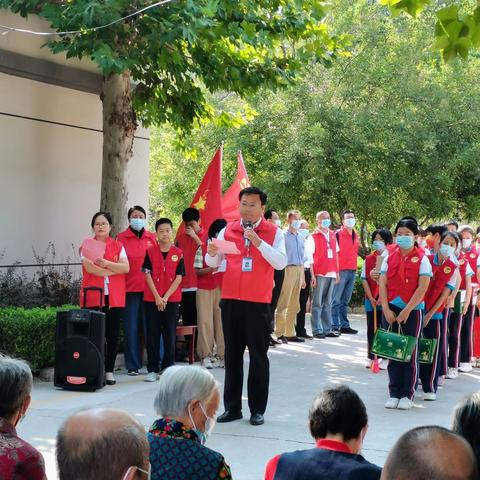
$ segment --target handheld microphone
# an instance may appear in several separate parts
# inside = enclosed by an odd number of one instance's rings
[[[253,227],[253,223],[251,222],[244,222],[243,225],[245,230],[254,228]],[[250,240],[247,238],[245,238],[245,247],[248,248],[249,248],[250,244]]]

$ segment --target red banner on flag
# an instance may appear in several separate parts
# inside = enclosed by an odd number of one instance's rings
[[[223,218],[228,222],[240,219],[240,215],[238,210],[239,206],[239,201],[238,196],[241,190],[251,185],[248,176],[243,160],[241,150],[237,154],[237,176],[232,184],[222,197],[222,202]]]

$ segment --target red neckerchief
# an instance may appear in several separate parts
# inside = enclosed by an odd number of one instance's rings
[[[347,453],[353,453],[349,446],[343,442],[337,441],[338,440],[324,439],[320,439],[316,441],[316,446],[323,449],[340,452]]]

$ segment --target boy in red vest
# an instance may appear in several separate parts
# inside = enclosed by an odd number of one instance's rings
[[[227,267],[223,278],[221,309],[225,343],[225,377],[224,398],[225,412],[217,420],[220,424],[242,418],[243,358],[245,347],[248,347],[250,360],[248,379],[248,402],[251,414],[250,423],[256,426],[264,423],[263,416],[267,405],[269,384],[269,362],[267,354],[269,344],[270,324],[270,305],[272,294],[274,271],[285,268],[287,259],[286,254],[284,236],[277,226],[266,221],[263,217],[267,196],[263,191],[255,187],[247,187],[239,193],[241,220],[231,222],[218,235],[218,239],[234,242],[240,254],[227,254]],[[205,259],[207,266],[219,267],[224,256],[214,244],[210,242]]]
[[[176,329],[179,305],[182,295],[180,284],[185,273],[184,263],[182,250],[172,244],[173,227],[171,221],[167,218],[160,218],[155,225],[158,243],[148,248],[143,265],[143,269],[146,275],[146,287],[144,295],[147,337],[148,374],[144,381],[151,382],[158,380],[160,371],[159,364],[160,339],[163,335],[164,347],[164,353],[162,361],[162,371],[174,364]]]

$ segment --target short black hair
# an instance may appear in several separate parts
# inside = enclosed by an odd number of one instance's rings
[[[262,206],[266,204],[267,202],[267,194],[257,187],[247,187],[240,191],[238,199],[241,200],[244,195],[259,195],[261,203]]]
[[[466,439],[471,446],[477,460],[477,464],[480,465],[480,390],[464,398],[454,409],[452,430]]]
[[[343,211],[341,216],[342,220],[343,220],[346,214],[354,214],[354,212],[350,209],[346,209],[344,210]]]
[[[384,228],[380,228],[375,230],[374,230],[371,237],[371,240],[372,244],[374,240],[377,235],[378,235],[382,238],[386,245],[394,243],[393,242],[393,237],[391,233],[388,229]]]
[[[395,234],[396,234],[399,228],[407,228],[412,231],[414,235],[418,235],[419,231],[419,228],[417,220],[413,217],[409,216],[405,216],[407,217],[402,217],[397,224],[395,230]]]
[[[442,241],[446,238],[449,237],[453,238],[455,242],[457,247],[460,243],[460,237],[457,232],[447,230],[441,235],[440,242],[444,242]]]
[[[276,210],[271,208],[272,209],[267,209],[264,213],[264,218],[267,220],[272,219],[273,215],[273,213],[277,213],[277,211]]]
[[[368,423],[368,418],[365,405],[356,392],[344,385],[325,389],[317,395],[309,411],[309,425],[312,436],[316,439],[324,438],[329,434],[341,434],[346,441],[353,439],[358,438],[362,430]]]
[[[457,221],[452,219],[448,221],[447,221],[446,225],[448,226],[450,225],[454,225],[458,230],[459,225]]]
[[[172,228],[173,230],[173,224],[171,220],[167,218],[163,217],[159,219],[158,219],[155,224],[155,231],[157,230],[160,225],[165,224],[169,224]]]
[[[221,218],[213,221],[210,226],[208,230],[208,238],[215,238],[220,231],[227,226],[227,222],[225,219]]]
[[[195,208],[190,207],[185,209],[182,213],[182,219],[184,222],[197,221],[197,223],[200,219],[200,214],[199,210]]]
[[[446,224],[442,224],[436,223],[438,224],[432,224],[426,227],[425,231],[433,235],[437,234],[437,233],[441,236],[442,236],[444,232],[448,231],[447,225]]]
[[[130,218],[133,212],[135,211],[139,211],[143,213],[146,217],[146,212],[144,208],[138,205],[135,205],[130,208],[129,209],[127,213],[128,220],[130,220]]]
[[[110,213],[105,211],[99,211],[93,215],[91,222],[91,226],[93,230],[97,217],[102,216],[104,216],[107,220],[110,226],[113,225],[112,218]]]

